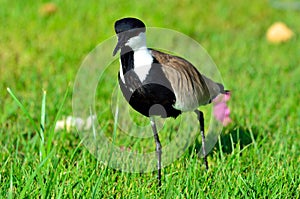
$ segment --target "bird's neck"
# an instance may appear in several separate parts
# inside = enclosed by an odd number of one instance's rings
[[[134,59],[134,69],[140,68],[139,69],[143,68],[146,69],[151,66],[151,65],[153,62],[153,58],[148,48],[144,47],[137,50],[135,50],[133,55]]]
[[[139,71],[144,70],[147,72],[150,70],[151,65],[153,62],[153,58],[150,52],[146,46],[141,47],[137,49],[132,49],[131,47],[127,46],[126,46],[121,49],[120,64],[121,62],[121,69],[120,69],[123,74],[131,70],[139,69]]]
[[[136,73],[142,83],[145,80],[151,68],[151,66],[153,62],[153,58],[150,51],[149,50],[146,45],[146,40],[145,33],[140,33],[140,34],[136,36],[129,39],[121,50],[120,63],[121,61],[120,74],[121,78],[123,82],[125,82],[125,78],[124,77],[127,72],[131,70],[132,70]]]

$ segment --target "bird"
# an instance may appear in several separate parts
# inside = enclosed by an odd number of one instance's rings
[[[195,112],[199,123],[202,142],[202,150],[205,167],[208,171],[207,153],[205,150],[204,117],[203,112],[198,109],[201,106],[207,105],[220,94],[224,94],[228,92],[221,83],[217,83],[202,74],[187,60],[178,56],[169,54],[147,47],[146,38],[146,27],[143,21],[137,18],[131,17],[125,17],[115,21],[114,28],[118,40],[113,52],[114,57],[120,50],[120,69],[118,73],[118,80],[119,86],[124,97],[132,108],[144,116],[149,118],[156,146],[155,148],[157,159],[157,175],[158,185],[161,186],[161,161],[162,148],[155,122],[155,117],[167,118],[171,117],[175,119],[184,112]]]

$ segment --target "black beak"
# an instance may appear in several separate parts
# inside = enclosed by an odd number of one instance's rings
[[[118,34],[118,42],[113,52],[113,56],[115,56],[115,55],[118,51],[120,49],[125,45],[126,41],[126,39],[124,35],[120,34]]]

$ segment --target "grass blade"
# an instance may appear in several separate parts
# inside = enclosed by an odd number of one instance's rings
[[[44,138],[45,126],[46,110],[46,91],[43,92],[42,102],[41,113],[40,130],[41,141],[40,144],[40,161],[42,161],[46,156],[45,148],[44,143]]]
[[[42,137],[39,131],[40,130],[36,124],[33,119],[30,115],[26,108],[25,108],[15,95],[10,88],[7,88],[8,93],[9,93],[14,100],[24,113],[29,120],[36,131],[42,140]]]
[[[10,174],[10,187],[8,193],[8,198],[13,198],[13,167],[11,163]]]
[[[30,190],[30,186],[32,186],[32,184],[34,180],[34,179],[39,173],[41,169],[44,165],[46,162],[47,164],[48,159],[51,159],[52,155],[53,157],[54,151],[50,152],[48,156],[38,165],[36,169],[27,180],[25,185],[22,190],[18,198],[24,198],[27,191],[28,192],[30,193],[31,192],[27,190]]]
[[[44,143],[44,134],[45,126],[46,110],[46,91],[44,91],[43,94],[42,102],[41,113],[41,119],[40,128],[40,132],[42,143]]]
[[[70,86],[68,86],[64,96],[60,105],[57,113],[55,117],[54,122],[50,130],[50,131],[47,143],[47,151],[48,153],[51,149],[51,144],[52,142],[55,129],[55,126],[57,122],[61,115],[62,110],[68,96],[69,92],[69,90]]]

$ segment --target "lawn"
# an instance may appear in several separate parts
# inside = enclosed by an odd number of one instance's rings
[[[136,3],[127,1],[67,1],[53,0],[58,9],[49,15],[40,9],[44,1],[14,1],[0,0],[0,138],[0,198],[203,198],[300,198],[300,49],[299,35],[300,7],[275,6],[280,2],[289,3],[293,1],[231,1],[227,0],[217,1],[148,1]],[[105,165],[89,152],[76,129],[54,131],[56,121],[73,114],[72,105],[72,96],[76,75],[85,57],[100,43],[114,35],[113,25],[116,20],[125,16],[134,16],[143,20],[148,26],[172,29],[187,35],[202,45],[214,61],[222,76],[226,88],[231,90],[232,96],[229,103],[232,123],[224,127],[217,143],[208,156],[210,168],[208,172],[204,169],[203,160],[197,157],[196,152],[199,144],[195,142],[173,163],[163,168],[162,186],[158,192],[156,172],[136,173],[121,172]],[[285,43],[271,44],[266,40],[266,31],[275,21],[282,21],[294,31],[294,37]],[[99,107],[105,103],[110,103],[109,95],[117,78],[117,68],[105,77],[109,83],[95,98]],[[115,122],[110,115],[99,110],[105,119],[98,121],[106,125],[104,134],[117,140]],[[132,142],[130,148],[142,151],[155,148],[154,139],[145,144]],[[173,127],[169,127],[159,134],[163,140],[172,135]]]

